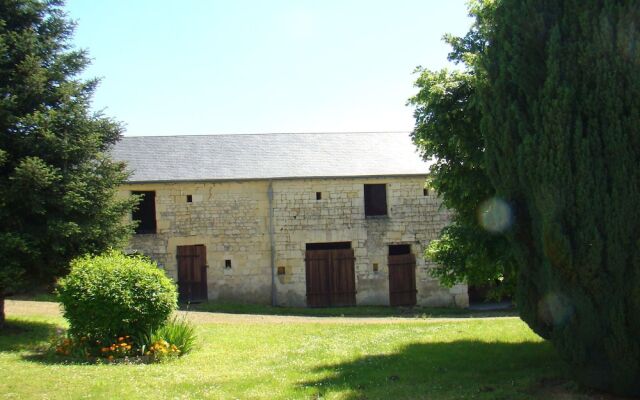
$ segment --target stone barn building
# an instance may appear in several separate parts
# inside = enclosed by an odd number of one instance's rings
[[[354,305],[385,305],[468,306],[467,286],[442,287],[427,272],[433,266],[422,258],[425,247],[448,222],[449,216],[434,193],[424,187],[428,164],[422,160],[407,134],[391,133],[328,133],[323,134],[269,134],[149,137],[125,137],[113,149],[113,158],[126,162],[132,174],[121,190],[123,195],[142,195],[143,199],[131,218],[140,222],[129,247],[149,256],[177,281],[181,300],[196,301],[221,299],[254,303],[316,307]]]

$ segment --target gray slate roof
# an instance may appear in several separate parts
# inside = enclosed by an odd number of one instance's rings
[[[207,181],[294,178],[419,175],[427,175],[429,164],[422,160],[407,133],[286,133],[282,134],[243,134],[229,135],[125,137],[112,149],[112,155],[116,160],[125,161],[132,172],[129,182]]]

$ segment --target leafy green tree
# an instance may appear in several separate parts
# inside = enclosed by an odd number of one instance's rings
[[[415,109],[416,126],[411,136],[425,159],[435,160],[430,169],[429,184],[443,198],[443,205],[453,211],[452,223],[443,230],[439,239],[432,241],[426,251],[426,256],[437,264],[431,271],[444,285],[452,285],[462,282],[478,285],[491,284],[497,281],[503,282],[492,291],[494,298],[512,294],[514,289],[515,260],[511,254],[507,240],[499,231],[488,230],[482,224],[483,208],[496,193],[486,173],[484,162],[484,139],[480,131],[481,114],[477,97],[478,80],[483,79],[475,67],[477,57],[484,52],[486,45],[486,33],[490,26],[494,2],[478,1],[471,4],[471,15],[476,17],[476,22],[465,37],[446,36],[444,40],[453,47],[448,59],[466,67],[464,71],[432,70],[418,68],[419,77],[415,84],[420,91],[408,101]]]
[[[486,143],[486,169],[498,195],[510,203],[515,218],[509,236],[518,265],[518,303],[522,318],[537,332],[550,339],[579,381],[586,385],[622,394],[640,396],[640,192],[640,23],[640,2],[633,0],[578,1],[502,0],[496,10],[488,47],[479,64],[486,73],[485,84],[481,87],[482,133]]]
[[[70,260],[79,254],[100,252],[109,247],[123,243],[131,229],[121,218],[132,207],[132,199],[117,200],[116,188],[127,177],[123,164],[111,162],[107,154],[109,147],[119,139],[122,129],[118,123],[90,111],[90,99],[97,84],[96,80],[82,81],[77,75],[89,64],[85,51],[72,50],[69,41],[75,25],[65,18],[61,1],[19,0],[0,0],[0,327],[4,321],[4,298],[29,286],[50,281],[66,272]]]

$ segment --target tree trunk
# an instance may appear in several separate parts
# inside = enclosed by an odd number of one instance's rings
[[[4,309],[5,299],[4,295],[0,293],[0,328],[1,330],[4,326],[5,320],[5,311]]]

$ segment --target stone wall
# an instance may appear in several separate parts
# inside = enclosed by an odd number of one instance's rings
[[[166,271],[168,275],[177,280],[177,263],[176,256],[177,246],[202,244],[206,246],[207,262],[207,278],[209,298],[269,303],[271,299],[271,263],[268,224],[267,182],[260,181],[236,183],[184,183],[127,185],[122,188],[125,194],[133,190],[156,191],[156,208],[157,234],[134,235],[129,248],[141,251],[156,260]],[[225,268],[225,260],[231,260],[232,268]],[[187,195],[192,195],[192,203],[187,203]]]
[[[268,190],[271,183],[273,194],[273,219],[275,267],[285,273],[276,275],[276,296],[279,305],[305,306],[305,249],[307,243],[350,242],[355,254],[357,303],[364,305],[389,305],[388,271],[387,266],[388,246],[392,244],[409,244],[417,260],[416,275],[418,304],[432,306],[466,306],[468,302],[466,286],[460,285],[450,289],[442,287],[427,274],[432,265],[421,258],[424,248],[449,221],[449,214],[440,208],[440,201],[431,193],[423,194],[424,177],[383,177],[379,178],[311,179],[202,183],[143,184],[123,186],[122,193],[126,194],[133,190],[156,190],[157,235],[135,235],[131,242],[131,249],[139,250],[155,259],[172,277],[176,278],[176,245],[204,244],[207,250],[209,298],[264,303],[271,302],[271,242],[269,234],[269,205]],[[387,185],[388,216],[364,217],[364,184],[383,183]],[[232,268],[225,268],[223,260],[231,260]],[[186,195],[192,195],[193,203],[186,202]],[[321,200],[316,199],[316,192],[321,192]]]
[[[350,242],[355,254],[357,303],[364,305],[389,305],[389,293],[387,259],[389,244],[407,244],[411,246],[411,252],[417,256],[416,279],[418,304],[432,306],[464,306],[468,304],[466,286],[461,285],[450,289],[443,288],[427,274],[432,265],[422,258],[425,245],[438,236],[439,232],[449,222],[449,213],[440,207],[440,202],[433,193],[423,194],[424,177],[392,177],[371,179],[330,179],[286,180],[274,182],[274,220],[276,244],[276,266],[284,267],[285,275],[278,275],[277,285],[278,304],[305,305],[305,248],[307,243],[340,242]],[[386,184],[388,216],[365,217],[364,202],[364,184]],[[316,192],[320,192],[322,199],[316,201]],[[377,263],[377,271],[373,270]]]

